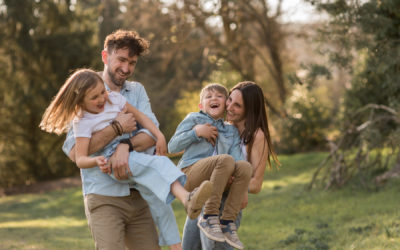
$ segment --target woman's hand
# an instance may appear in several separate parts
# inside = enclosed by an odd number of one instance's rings
[[[198,137],[202,137],[204,138],[214,146],[215,146],[215,142],[218,136],[218,131],[216,127],[206,123],[207,124],[199,124],[195,126],[193,128],[195,132]]]
[[[248,203],[248,194],[247,191],[241,205],[241,209],[243,209],[247,207]]]

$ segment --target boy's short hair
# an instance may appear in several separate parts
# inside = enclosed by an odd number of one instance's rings
[[[216,91],[225,95],[226,98],[228,98],[228,92],[225,86],[222,85],[217,83],[212,83],[207,85],[201,90],[200,97],[200,102],[202,101],[207,92],[212,91]]]
[[[141,56],[147,52],[150,46],[150,42],[144,38],[140,37],[138,33],[134,31],[122,30],[117,30],[110,34],[106,37],[104,43],[104,49],[109,53],[119,49],[128,48],[129,50],[129,56],[138,55],[136,56]]]

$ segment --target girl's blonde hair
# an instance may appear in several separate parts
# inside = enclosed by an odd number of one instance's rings
[[[86,92],[90,89],[94,88],[99,82],[103,83],[102,78],[94,71],[90,69],[78,69],[68,78],[50,104],[44,113],[39,127],[47,132],[59,134],[66,132],[69,127],[69,125],[75,115],[77,115],[83,102]]]

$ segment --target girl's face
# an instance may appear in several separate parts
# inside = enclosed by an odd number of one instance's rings
[[[240,90],[235,90],[233,91],[232,91],[226,102],[226,108],[227,112],[226,119],[234,124],[239,124],[240,122],[244,122],[245,114],[245,108],[244,106],[242,94]]]
[[[86,91],[82,106],[82,109],[90,113],[96,113],[94,114],[100,113],[104,111],[105,104],[108,99],[108,94],[103,83],[99,81],[96,85],[96,86]]]

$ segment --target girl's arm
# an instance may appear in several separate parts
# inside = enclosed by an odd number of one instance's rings
[[[75,150],[76,158],[76,163],[79,168],[89,168],[97,166],[104,168],[107,162],[106,158],[103,156],[92,157],[88,156],[88,150],[89,146],[90,138],[82,137],[77,137],[76,140]]]
[[[252,149],[251,155],[249,156],[249,160],[253,167],[253,175],[250,181],[249,186],[249,193],[256,194],[261,191],[264,177],[265,169],[267,164],[268,156],[268,146],[266,141],[264,135],[263,131],[259,129],[256,133]]]
[[[136,119],[143,127],[147,129],[157,138],[156,147],[156,154],[163,155],[165,155],[167,151],[166,141],[164,136],[162,133],[153,122],[153,121],[144,114],[134,107],[128,103],[126,103],[126,105],[128,112],[133,114]]]

